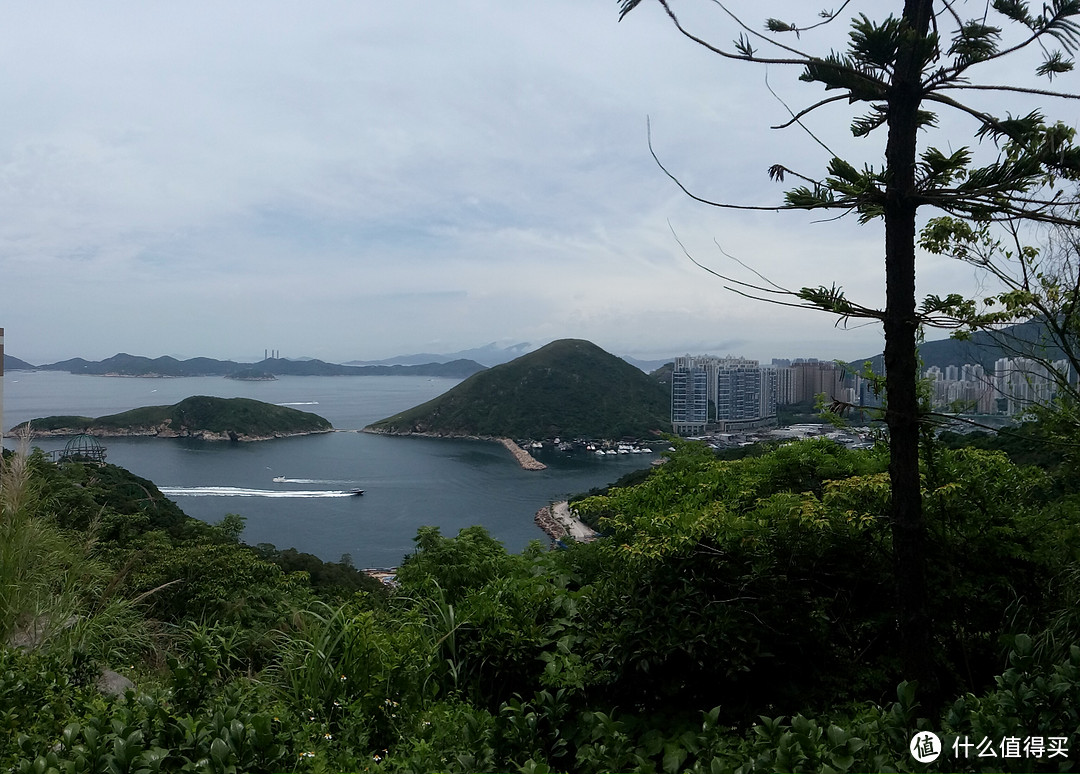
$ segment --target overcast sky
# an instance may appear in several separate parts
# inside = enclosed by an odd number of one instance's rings
[[[686,352],[771,357],[852,358],[881,351],[880,331],[873,326],[844,331],[822,313],[783,309],[738,297],[689,261],[677,242],[714,269],[754,280],[719,248],[788,287],[837,282],[859,303],[878,304],[884,295],[881,225],[817,222],[805,213],[756,214],[722,211],[693,202],[675,187],[648,154],[646,119],[659,157],[689,186],[710,199],[764,205],[779,203],[785,186],[770,182],[765,170],[775,162],[818,175],[827,156],[801,129],[769,130],[788,115],[766,84],[797,109],[823,96],[819,89],[797,82],[797,70],[725,63],[681,37],[651,2],[619,22],[617,0],[516,0],[148,3],[118,0],[104,3],[13,3],[0,6],[0,323],[9,353],[36,363],[117,353],[256,359],[266,350],[338,361],[572,337],[588,339],[616,354],[663,357]],[[822,111],[813,129],[857,160],[881,161],[884,134],[856,143],[846,134],[851,108],[842,104]],[[970,269],[940,258],[919,263],[919,294],[972,290],[978,281]],[[694,0],[702,29],[726,44],[734,34],[720,26],[717,6]],[[809,23],[807,4],[770,5],[770,14]],[[735,2],[758,27],[765,13],[758,3]],[[867,2],[867,14],[896,3]]]

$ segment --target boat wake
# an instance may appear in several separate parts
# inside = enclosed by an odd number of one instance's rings
[[[355,481],[347,480],[331,480],[303,478],[291,478],[280,476],[272,478],[274,483],[290,483],[313,484],[336,484],[340,485],[351,484],[355,484]]]
[[[358,493],[354,490],[267,490],[220,486],[207,486],[205,487],[159,487],[160,491],[167,496],[197,496],[252,497],[287,498],[337,498],[352,497]]]

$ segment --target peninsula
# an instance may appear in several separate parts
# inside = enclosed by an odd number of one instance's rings
[[[542,440],[559,438],[613,440],[654,436],[669,426],[669,393],[659,382],[628,363],[584,340],[560,340],[512,361],[477,373],[434,400],[369,425],[364,431],[385,434],[487,439],[503,442],[522,462],[525,449],[516,450],[502,439]]]
[[[315,414],[246,398],[222,398],[203,396],[193,396],[171,406],[152,406],[133,409],[122,413],[95,418],[72,416],[53,416],[32,420],[12,429],[13,433],[29,427],[35,437],[67,436],[88,433],[101,437],[147,436],[170,438],[178,437],[228,441],[253,441],[333,431],[330,421]]]

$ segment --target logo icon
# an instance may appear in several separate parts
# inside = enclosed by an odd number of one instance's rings
[[[931,732],[919,732],[911,739],[910,746],[910,751],[915,760],[921,763],[929,763],[937,760],[942,751],[942,746],[940,738],[935,734]]]

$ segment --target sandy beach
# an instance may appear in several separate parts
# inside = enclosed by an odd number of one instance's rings
[[[560,540],[568,536],[579,542],[589,542],[598,537],[598,533],[590,527],[575,517],[567,501],[561,501],[545,507],[536,513],[535,520],[538,526],[554,540]]]

